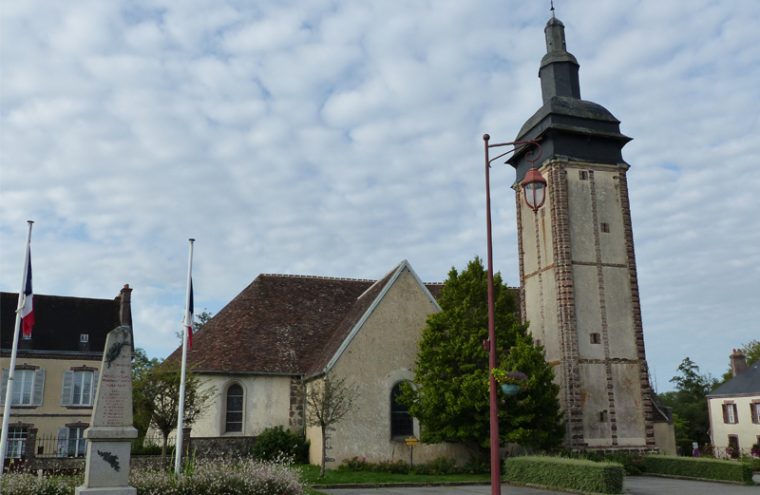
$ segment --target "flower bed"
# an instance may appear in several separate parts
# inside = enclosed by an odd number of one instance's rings
[[[178,478],[162,470],[133,469],[130,475],[130,484],[136,488],[138,495],[223,495],[233,493],[243,495],[269,495],[274,493],[282,495],[301,495],[305,492],[299,475],[285,465],[275,463],[250,460],[205,459],[197,462],[191,473]],[[2,479],[0,492],[17,495],[73,495],[75,487],[81,485],[83,481],[82,476],[55,476],[39,478],[30,474],[5,474]]]

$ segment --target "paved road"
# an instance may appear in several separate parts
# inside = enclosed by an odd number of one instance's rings
[[[760,486],[746,486],[729,484],[640,476],[625,478],[624,492],[629,495],[760,495]],[[332,495],[490,495],[490,487],[486,485],[468,485],[466,486],[429,487],[359,488],[323,489],[319,491]],[[567,493],[540,489],[502,485],[502,495],[554,495]]]

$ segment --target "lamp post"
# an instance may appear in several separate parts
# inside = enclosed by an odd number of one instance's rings
[[[534,163],[540,156],[540,146],[537,141],[516,141],[503,143],[489,144],[490,135],[484,134],[486,207],[487,249],[487,288],[488,310],[488,335],[487,346],[489,354],[489,394],[490,416],[490,449],[491,471],[491,495],[500,495],[500,474],[499,435],[497,396],[496,380],[492,373],[493,369],[497,367],[495,333],[492,240],[490,193],[490,167],[492,162],[509,154],[524,146],[535,146],[536,149],[530,161]],[[527,201],[529,189],[531,198],[528,204],[535,212],[543,203],[544,193],[546,182],[536,168],[532,168],[521,183],[526,193]],[[512,145],[514,148],[492,158],[488,150]],[[540,204],[535,200],[540,199]]]

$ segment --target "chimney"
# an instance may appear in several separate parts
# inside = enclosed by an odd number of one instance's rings
[[[734,349],[730,357],[730,361],[732,376],[735,377],[745,371],[747,368],[746,356],[744,354],[740,349]]]

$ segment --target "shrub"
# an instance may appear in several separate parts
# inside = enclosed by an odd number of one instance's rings
[[[252,450],[253,456],[260,460],[274,461],[279,459],[288,458],[292,461],[298,463],[308,463],[308,458],[309,444],[304,437],[286,430],[281,426],[271,428],[267,428],[257,437],[256,442]]]
[[[16,495],[70,495],[74,493],[75,487],[82,483],[82,479],[77,477],[64,477],[60,476],[52,477],[44,477],[40,478],[35,475],[30,474],[12,473],[5,473],[0,481],[0,493],[6,493]]]
[[[584,459],[599,462],[609,462],[621,464],[624,468],[626,475],[639,475],[643,473],[644,469],[644,456],[636,452],[627,452],[623,451],[615,452],[590,452],[574,453],[567,454],[567,457]]]
[[[622,493],[623,488],[624,470],[622,465],[614,463],[543,456],[510,457],[505,461],[504,474],[505,481],[551,488],[555,488],[586,492],[613,494]]]
[[[384,473],[403,474],[407,474],[411,473],[437,475],[452,474],[462,472],[456,465],[456,460],[445,457],[438,457],[427,463],[414,464],[414,466],[410,466],[408,462],[402,460],[390,461],[382,461],[375,463],[368,462],[364,457],[352,457],[354,458],[344,460],[337,470],[348,471],[383,472]]]
[[[411,469],[418,474],[440,475],[453,474],[459,472],[455,460],[451,458],[442,456],[434,459],[427,463],[416,465]]]
[[[705,458],[695,458],[659,455],[644,457],[644,470],[649,473],[712,480],[740,482],[752,485],[752,470],[749,464],[740,462]]]

